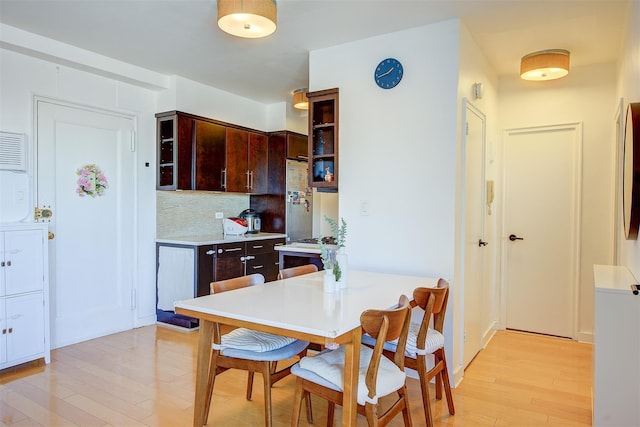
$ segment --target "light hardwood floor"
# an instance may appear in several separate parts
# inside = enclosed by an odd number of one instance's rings
[[[0,372],[0,426],[191,426],[192,419],[197,333],[187,333],[159,326],[149,326],[57,349],[52,352],[52,362],[46,366],[40,363]],[[457,415],[449,416],[444,399],[433,404],[435,425],[476,426],[494,426],[591,425],[592,365],[592,345],[554,338],[502,331],[497,333],[485,350],[481,351],[466,371],[463,381],[453,392]],[[256,374],[252,401],[245,401],[246,373],[228,370],[217,379],[209,422],[213,426],[263,426],[263,407],[261,376]],[[289,376],[273,388],[274,427],[290,426],[294,378]],[[424,420],[418,380],[409,379],[412,418],[415,426],[424,426]],[[326,402],[313,399],[315,425],[322,426],[326,421]],[[403,426],[400,416],[391,426]],[[358,426],[367,424],[363,418],[358,418]],[[303,420],[301,426],[309,425]]]

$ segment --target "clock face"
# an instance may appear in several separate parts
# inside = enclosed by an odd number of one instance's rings
[[[390,89],[396,86],[401,80],[403,76],[403,68],[401,63],[397,60],[393,58],[388,58],[381,61],[376,68],[374,72],[374,80],[379,87],[385,89]]]

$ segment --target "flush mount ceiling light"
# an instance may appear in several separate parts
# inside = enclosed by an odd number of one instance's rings
[[[522,57],[520,71],[522,79],[527,80],[540,81],[557,79],[565,76],[569,73],[570,51],[559,49],[549,49],[531,53]]]
[[[306,94],[308,90],[306,87],[302,89],[298,89],[293,92],[293,106],[298,109],[307,110],[309,106],[308,99]]]
[[[218,0],[218,26],[224,31],[232,35],[245,38],[258,38],[265,37],[276,31],[276,21],[277,13],[275,0]]]

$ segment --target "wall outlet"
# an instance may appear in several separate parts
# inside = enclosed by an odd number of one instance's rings
[[[223,219],[223,212],[215,212],[215,219]]]

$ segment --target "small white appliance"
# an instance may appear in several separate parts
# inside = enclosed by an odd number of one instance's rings
[[[241,218],[232,217],[230,218],[223,218],[223,231],[225,236],[230,235],[234,235],[236,236],[243,235],[247,232],[248,228],[246,220]]]

